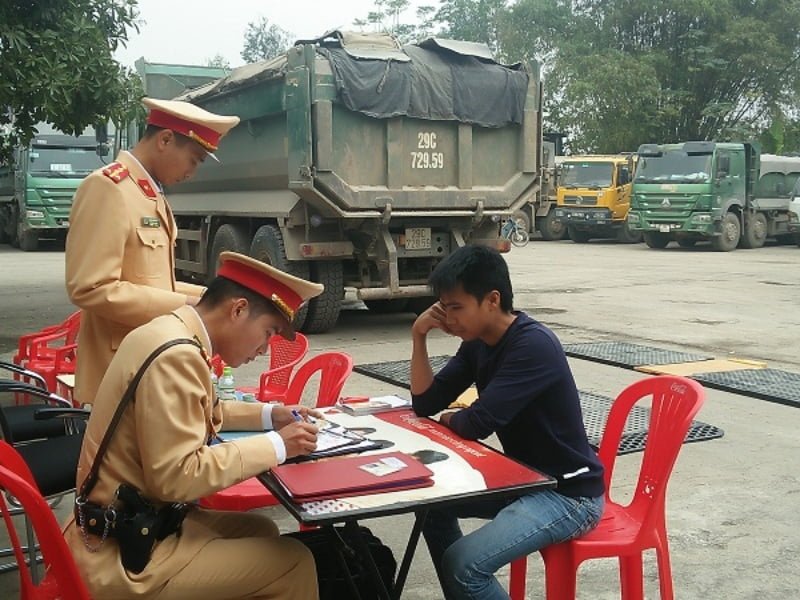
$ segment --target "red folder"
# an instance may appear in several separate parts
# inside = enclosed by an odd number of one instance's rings
[[[433,485],[432,471],[412,456],[401,452],[391,452],[364,456],[351,456],[301,463],[279,465],[271,471],[293,499],[302,502],[402,490],[429,486]],[[400,470],[380,476],[361,468],[364,465],[375,463],[390,457],[407,465]]]

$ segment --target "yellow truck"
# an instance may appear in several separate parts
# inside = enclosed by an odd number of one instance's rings
[[[636,163],[635,154],[617,155],[592,155],[565,157],[561,164],[555,218],[566,226],[569,237],[576,243],[585,243],[594,238],[615,238],[624,243],[639,243],[642,238],[641,233],[630,229],[626,219],[630,207],[633,173]]]

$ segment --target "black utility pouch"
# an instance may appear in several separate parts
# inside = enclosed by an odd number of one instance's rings
[[[141,573],[147,565],[150,559],[152,551],[160,533],[161,517],[153,505],[144,498],[136,488],[127,484],[120,484],[117,493],[117,516],[114,528],[114,534],[119,546],[121,562],[125,569],[136,574]]]

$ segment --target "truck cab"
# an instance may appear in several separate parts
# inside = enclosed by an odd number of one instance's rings
[[[39,124],[37,133],[28,146],[15,149],[12,164],[0,165],[0,241],[8,241],[26,251],[37,250],[40,237],[64,237],[69,226],[69,215],[74,193],[85,176],[104,165],[103,157],[98,154],[98,145],[94,129],[89,127],[81,136],[70,136],[56,130],[46,124]]]
[[[590,155],[565,158],[562,163],[557,198],[556,218],[566,225],[569,237],[575,242],[584,243],[593,238],[615,237],[622,243],[636,243],[641,241],[641,233],[630,230],[626,220],[630,205],[632,181],[637,157],[629,155]]]
[[[632,209],[627,220],[632,229],[643,232],[645,241],[650,248],[664,248],[673,240],[683,247],[690,247],[702,239],[710,239],[716,250],[733,250],[741,240],[742,218],[747,211],[755,180],[759,171],[759,153],[755,145],[739,143],[686,142],[679,144],[645,144],[639,147],[639,162],[633,184],[632,197]]]

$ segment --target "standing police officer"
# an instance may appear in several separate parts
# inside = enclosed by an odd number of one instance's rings
[[[175,184],[190,178],[201,163],[216,150],[220,139],[239,122],[239,117],[215,115],[187,102],[146,99],[142,102],[150,109],[144,136],[130,152],[121,151],[115,162],[89,175],[77,190],[72,208],[66,246],[66,286],[70,300],[82,310],[78,341],[75,398],[79,403],[93,403],[101,379],[122,339],[133,329],[186,304],[195,305],[205,288],[175,281],[174,273],[177,226],[161,186]]]

